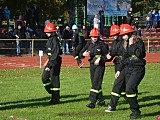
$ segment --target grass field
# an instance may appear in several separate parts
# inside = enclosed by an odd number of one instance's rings
[[[28,69],[6,70],[0,70],[0,120],[12,120],[10,119],[19,120],[25,120],[22,118],[26,118],[28,120],[128,120],[131,112],[127,103],[121,98],[117,107],[117,112],[111,113],[105,113],[104,111],[108,106],[102,107],[98,106],[94,109],[90,109],[85,106],[89,103],[88,96],[91,85],[89,77],[89,68],[87,67],[80,69],[73,67],[62,67],[61,74],[61,104],[52,106],[49,106],[48,103],[50,97],[44,89],[41,81],[41,77],[42,69]],[[155,120],[157,115],[160,115],[160,63],[151,63],[146,65],[146,73],[145,77],[139,86],[139,103],[141,107],[142,116],[141,119],[146,120]],[[107,103],[109,103],[110,98],[110,94],[114,80],[114,66],[107,66],[106,69],[103,84],[103,90],[105,97]],[[16,116],[13,118],[10,116]]]

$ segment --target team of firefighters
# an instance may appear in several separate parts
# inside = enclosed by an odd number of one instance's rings
[[[90,67],[90,71],[91,87],[89,97],[90,103],[85,106],[92,109],[95,108],[96,104],[100,106],[104,106],[105,102],[102,90],[102,85],[105,68],[105,62],[113,61],[115,68],[115,80],[111,94],[111,97],[109,105],[105,112],[115,112],[118,101],[121,95],[123,96],[130,106],[130,110],[133,112],[130,115],[130,119],[135,119],[139,117],[141,113],[139,106],[137,96],[138,98],[138,86],[143,78],[145,74],[145,66],[146,62],[144,58],[146,54],[145,50],[145,46],[143,42],[140,37],[133,35],[134,31],[132,27],[128,24],[122,24],[120,27],[116,25],[112,25],[110,29],[110,36],[112,36],[114,40],[113,41],[110,50],[108,46],[100,37],[99,31],[94,27],[90,32],[91,41],[90,39],[83,48],[83,41],[80,37],[78,31],[78,27],[75,25],[72,26],[73,34],[73,43],[72,47],[73,51],[73,56],[77,62],[79,68],[83,66],[82,59],[87,56],[89,57]],[[58,38],[56,26],[52,23],[48,23],[45,27],[44,31],[48,37],[48,40],[46,44],[46,51],[48,56],[48,60],[44,63],[44,70],[42,76],[42,81],[45,88],[48,93],[51,94],[51,99],[49,102],[50,105],[60,104],[60,72],[62,60],[62,48],[60,42]]]

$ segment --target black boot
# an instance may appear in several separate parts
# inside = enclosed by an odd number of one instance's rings
[[[59,98],[60,99],[59,91],[54,91],[54,93],[52,93],[51,98],[51,100],[49,102],[50,105],[55,105],[60,103],[60,102]]]
[[[90,103],[86,105],[87,107],[92,109],[95,108],[95,103]]]
[[[141,111],[135,111],[131,114],[130,115],[130,119],[135,119],[139,117],[141,113]]]
[[[60,103],[60,101],[59,100],[51,99],[49,102],[50,105],[55,105]]]
[[[99,100],[97,104],[100,106],[105,106],[105,101],[104,100],[100,100],[100,102]]]

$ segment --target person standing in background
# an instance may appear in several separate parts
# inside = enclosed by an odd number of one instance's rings
[[[39,21],[39,9],[37,5],[38,4],[34,4],[33,11],[33,26],[35,30],[36,26],[36,22],[39,29],[40,26]]]
[[[155,10],[154,9],[152,13],[153,15],[153,28],[155,28],[156,30],[158,23],[158,12]]]
[[[102,8],[99,10],[100,20],[100,31],[101,35],[105,34],[103,32],[105,21],[104,12]]]
[[[83,47],[84,42],[82,38],[81,40],[81,36],[80,38],[79,33],[77,25],[74,24],[72,27],[73,33],[72,47],[73,51],[73,56],[74,58],[77,62],[78,68],[81,68],[83,65],[83,63],[79,55],[79,54]]]
[[[4,16],[4,11],[1,5],[0,7],[0,29],[2,26],[2,20]]]
[[[32,12],[28,6],[25,6],[25,13],[24,17],[26,21],[26,26],[31,27],[32,27],[32,21],[31,23],[32,17]]]
[[[17,56],[21,56],[21,40],[19,39],[22,39],[24,35],[21,25],[18,25],[18,27],[15,34],[16,40],[16,47],[17,45],[16,50],[17,50],[16,53],[17,51]]]
[[[69,44],[69,39],[71,39],[71,31],[69,27],[70,26],[66,26],[63,31],[62,34],[61,39],[62,37],[61,41],[62,39],[62,50],[63,54],[70,54],[70,52],[69,47],[70,49]]]
[[[160,29],[160,9],[158,12],[158,26]]]
[[[100,34],[100,20],[98,18],[98,14],[96,14],[93,20],[93,27],[99,30],[98,31]]]
[[[22,29],[25,30],[25,25],[24,21],[21,14],[20,16],[19,14],[19,17],[16,21],[16,27],[17,29],[18,25],[21,25]]]
[[[5,6],[4,13],[4,17],[7,21],[7,29],[9,27],[9,23],[10,15],[11,15],[10,11],[7,6]]]
[[[46,24],[51,23],[50,18],[48,15],[47,18],[45,21],[44,26],[46,26]]]
[[[31,39],[33,34],[33,30],[27,26],[24,28],[26,28],[24,34],[25,32],[25,39]],[[29,46],[30,50],[30,53],[32,53],[32,42],[30,41],[25,41],[26,53],[27,55],[29,53],[28,48]]]
[[[130,8],[127,14],[127,23],[130,25],[132,25],[132,21],[134,16],[132,8]]]

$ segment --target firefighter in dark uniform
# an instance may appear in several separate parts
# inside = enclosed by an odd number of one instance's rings
[[[62,51],[61,47],[60,42],[57,35],[57,30],[54,24],[50,23],[48,23],[45,27],[44,31],[48,37],[49,38],[46,44],[46,51],[48,56],[48,60],[45,62],[44,67],[45,65],[42,76],[42,81],[45,88],[48,93],[51,94],[51,100],[49,102],[50,106],[51,105],[59,104],[60,96],[60,71],[62,60],[61,56],[59,55],[62,55]]]
[[[75,25],[72,26],[73,34],[72,46],[73,52],[73,56],[77,62],[78,67],[81,68],[83,65],[83,63],[79,56],[79,52],[81,51],[83,47],[84,39],[81,38],[79,34],[78,27]]]
[[[122,38],[120,37],[122,36],[119,36],[120,31],[120,27],[117,25],[112,25],[110,29],[110,36],[112,36],[114,40],[113,41],[111,46],[110,51],[107,55],[106,57],[111,60],[113,60],[113,61],[115,68],[115,74],[117,71],[117,69],[120,65],[120,61],[121,61],[124,48],[123,47],[124,42]],[[115,78],[114,84],[112,89],[110,102],[108,107],[109,108],[104,111],[106,112],[114,112],[116,109],[117,104],[120,97],[121,96],[125,96],[125,91],[124,93],[125,87],[124,70],[124,68],[121,72],[120,76],[116,79]]]
[[[122,69],[125,69],[125,78],[126,90],[125,88],[126,94],[126,100],[129,104],[132,112],[130,115],[130,119],[135,119],[139,117],[141,113],[141,110],[140,112],[137,96],[138,98],[138,86],[143,78],[145,74],[145,70],[146,60],[144,59],[146,55],[145,45],[143,41],[142,41],[140,37],[134,36],[132,35],[134,31],[130,25],[128,24],[122,24],[120,28],[120,36],[121,34],[124,41],[124,45],[126,49],[124,51],[121,63],[121,65],[118,69],[116,74],[115,75],[116,78],[118,78],[120,74],[120,71],[122,71]]]
[[[102,91],[102,84],[105,68],[105,60],[104,58],[107,54],[109,50],[109,49],[104,42],[105,41],[100,40],[100,35],[98,33],[98,29],[94,28],[93,28],[90,33],[91,41],[87,43],[83,49],[81,50],[80,55],[82,57],[88,56],[91,58],[89,59],[90,65],[90,77],[92,85],[90,92],[89,99],[92,102],[86,105],[86,106],[90,108],[95,108],[96,103],[101,106],[105,105],[105,103]]]

